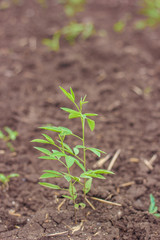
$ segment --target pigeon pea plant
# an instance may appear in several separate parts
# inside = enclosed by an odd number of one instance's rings
[[[153,195],[151,193],[150,196],[150,200],[149,213],[158,218],[160,218],[160,213],[156,212],[158,211],[158,208],[155,204],[155,199]]]
[[[18,132],[17,131],[13,131],[12,129],[8,127],[4,127],[5,132],[9,135],[6,136],[1,130],[0,133],[0,139],[3,139],[4,143],[5,141],[8,148],[9,148],[11,152],[14,152],[15,150],[11,142],[9,141],[14,141],[18,135]]]
[[[71,87],[68,93],[64,88],[60,87],[65,96],[72,102],[76,109],[67,108],[63,107],[61,109],[69,114],[69,119],[79,118],[81,123],[82,133],[82,137],[75,134],[69,129],[65,127],[45,126],[39,128],[49,131],[57,132],[59,139],[55,141],[47,134],[42,134],[45,139],[36,139],[31,141],[33,142],[47,144],[49,144],[55,148],[50,151],[46,148],[38,147],[34,147],[41,152],[46,155],[38,157],[41,159],[45,159],[57,161],[62,164],[66,168],[66,172],[61,171],[49,170],[44,170],[44,174],[39,179],[54,178],[64,178],[68,183],[68,188],[62,188],[58,185],[56,185],[46,182],[39,182],[40,185],[54,189],[65,190],[67,194],[62,197],[72,200],[74,204],[75,212],[79,207],[84,208],[85,204],[84,202],[80,203],[76,203],[77,195],[77,191],[76,186],[78,182],[81,186],[83,192],[84,200],[88,201],[86,195],[90,191],[92,184],[92,180],[95,178],[101,179],[105,179],[104,174],[113,174],[113,172],[103,169],[94,170],[88,169],[87,164],[87,160],[86,155],[87,151],[90,151],[99,157],[101,156],[101,153],[105,153],[101,150],[93,147],[86,146],[85,141],[85,128],[87,123],[91,131],[93,131],[95,127],[95,121],[90,118],[98,115],[94,113],[83,113],[83,105],[88,103],[86,100],[86,95],[83,99],[82,97],[78,105],[75,101],[75,95]],[[71,136],[77,138],[81,143],[81,145],[77,145],[72,148],[65,142],[67,136]],[[74,164],[78,166],[81,171],[80,176],[75,176],[71,174],[71,168]],[[81,150],[83,152],[82,157],[79,154]]]
[[[8,189],[9,187],[8,182],[9,184],[10,179],[15,177],[19,177],[19,174],[15,173],[11,173],[13,174],[10,174],[6,176],[4,174],[0,174],[0,181],[2,184],[2,189]]]

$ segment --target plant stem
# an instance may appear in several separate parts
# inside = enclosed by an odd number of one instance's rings
[[[85,130],[84,132],[85,126],[85,119],[83,118],[81,119],[82,125],[82,142],[84,148],[85,146]],[[86,172],[86,150],[87,149],[83,148],[83,154],[84,166]],[[85,200],[86,193],[85,193],[86,179],[84,179],[84,198]]]

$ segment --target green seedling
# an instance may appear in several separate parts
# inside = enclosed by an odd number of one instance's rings
[[[160,218],[160,213],[158,213],[158,208],[155,204],[155,199],[153,195],[151,193],[150,195],[150,200],[149,213],[158,218]]]
[[[125,21],[121,20],[119,20],[119,21],[115,23],[113,27],[114,31],[119,33],[124,31],[124,29],[126,25]]]
[[[8,176],[3,175],[5,174],[0,174],[0,181],[2,184],[2,189],[8,189],[9,185],[8,184],[11,178],[18,177],[19,177],[19,174],[15,173],[11,173],[13,174],[9,174]]]
[[[140,30],[145,28],[148,27],[157,27],[160,23],[160,0],[141,0],[140,3],[140,8],[141,6],[140,13],[140,14],[144,16],[144,19],[142,20],[140,20],[135,23],[135,27]]]
[[[10,151],[14,152],[15,150],[11,142],[12,141],[14,141],[18,135],[18,132],[16,131],[14,131],[8,127],[4,127],[4,131],[8,134],[6,136],[1,130],[0,133],[0,139],[3,139],[4,142],[6,142],[6,144],[10,150]]]
[[[39,179],[56,178],[64,178],[68,183],[68,188],[62,188],[61,186],[46,182],[40,182],[39,184],[46,187],[58,190],[65,190],[66,194],[62,197],[72,200],[74,205],[76,216],[76,209],[85,207],[85,200],[89,201],[85,195],[90,191],[92,184],[93,178],[105,179],[104,174],[113,174],[113,172],[103,169],[94,170],[88,169],[87,158],[86,153],[89,151],[99,157],[101,156],[101,153],[105,153],[102,150],[85,145],[85,128],[87,123],[90,130],[94,132],[95,125],[95,121],[91,118],[98,115],[94,113],[83,113],[83,106],[89,102],[86,100],[86,96],[80,99],[78,105],[75,100],[75,95],[71,87],[68,93],[64,88],[60,87],[65,96],[71,101],[75,108],[74,109],[62,107],[62,110],[69,114],[69,119],[79,118],[80,120],[82,132],[81,136],[75,134],[69,129],[65,127],[47,126],[39,127],[42,129],[58,134],[58,140],[53,140],[49,135],[42,133],[44,139],[38,139],[32,140],[32,142],[41,143],[51,145],[50,149],[42,147],[34,147],[45,155],[39,157],[40,159],[44,159],[56,161],[63,165],[66,170],[65,172],[61,171],[49,170],[44,170],[44,174]],[[65,140],[69,137],[76,138],[81,144],[72,147],[67,144]],[[77,203],[77,185],[81,186],[84,198],[84,202]],[[71,167],[74,165],[78,166],[81,173],[79,176],[73,176]],[[54,147],[54,149],[51,148]]]
[[[52,39],[45,39],[42,41],[44,45],[45,45],[54,51],[58,51],[60,48],[60,38],[65,38],[63,39],[67,40],[72,46],[78,38],[85,40],[89,38],[96,32],[93,24],[91,23],[86,23],[70,22],[69,25],[66,26],[59,30],[54,34]]]
[[[86,5],[86,0],[59,0],[59,3],[64,5],[64,9],[65,13],[68,17],[72,17],[76,15],[79,11],[80,12],[84,10],[85,3]]]

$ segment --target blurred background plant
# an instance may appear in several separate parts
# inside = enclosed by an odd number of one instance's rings
[[[69,17],[73,17],[77,14],[76,13],[82,12],[80,11],[84,11],[85,6],[86,2],[86,0],[59,0],[58,2],[64,6],[64,10],[65,14]]]
[[[2,139],[6,144],[8,148],[9,148],[11,152],[14,152],[15,150],[12,143],[10,142],[13,141],[17,138],[18,134],[18,133],[17,131],[13,131],[12,129],[8,127],[4,127],[4,131],[7,132],[4,134],[1,130],[0,133],[0,139]],[[7,133],[7,135],[5,134]]]
[[[48,47],[50,49],[54,51],[59,51],[60,49],[60,39],[62,38],[66,40],[69,44],[73,45],[77,39],[85,40],[89,38],[94,34],[96,33],[96,31],[93,23],[89,22],[78,22],[76,19],[76,15],[80,12],[84,11],[86,3],[86,0],[59,0],[58,2],[63,6],[65,14],[69,19],[69,20],[68,24],[54,33],[52,39],[47,38],[43,39],[42,43]]]
[[[160,0],[139,0],[138,2],[138,6],[139,8],[138,13],[143,19],[138,20],[134,21],[134,25],[133,23],[134,28],[138,30],[142,30],[146,28],[147,27],[158,27],[160,23]],[[126,26],[131,18],[132,18],[130,13],[129,15],[128,12],[124,17],[114,24],[113,28],[115,32],[116,32],[120,33],[124,31]]]
[[[5,190],[3,189],[8,190],[9,186],[8,184],[11,178],[18,177],[19,177],[19,174],[15,173],[12,173],[8,175],[7,176],[1,173],[0,174],[0,181],[2,184],[1,188],[2,186],[2,190]]]
[[[160,0],[141,0],[139,3],[140,7],[140,11],[138,12],[145,18],[142,20],[136,21],[135,26],[138,29],[143,29],[147,27],[157,27],[160,23]]]

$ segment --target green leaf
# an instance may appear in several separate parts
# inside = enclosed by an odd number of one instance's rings
[[[42,134],[47,140],[48,142],[54,145],[55,143],[51,137],[46,134]]]
[[[39,182],[40,185],[50,188],[55,189],[61,189],[58,185],[50,184],[52,183],[43,182]]]
[[[151,193],[150,195],[150,200],[149,213],[153,213],[155,206],[155,199],[153,195]]]
[[[94,171],[88,170],[90,171],[85,172],[80,175],[81,178],[94,178],[105,179],[105,177],[103,175],[92,172]]]
[[[78,113],[70,113],[69,115],[69,119],[80,118],[81,116],[81,114],[77,112]]]
[[[64,127],[60,127],[46,126],[42,126],[44,127],[39,127],[42,129],[51,131],[58,132],[62,135],[64,136],[65,135],[72,135],[72,131],[69,129]]]
[[[3,174],[0,174],[0,182],[5,183],[9,182],[8,181],[7,177]]]
[[[60,48],[59,43],[61,34],[59,31],[55,33],[52,39],[43,39],[42,43],[47,46],[52,50],[54,51],[58,51]]]
[[[100,169],[96,170],[91,171],[96,174],[115,174],[111,171],[110,171],[103,169]]]
[[[65,156],[66,163],[69,169],[74,163],[75,161],[75,158],[70,156]]]
[[[8,127],[4,127],[4,129],[8,134],[10,138],[10,139],[14,141],[18,135],[18,132],[14,131]]]
[[[41,159],[52,160],[58,160],[54,157],[50,156],[41,156],[37,158]]]
[[[0,139],[4,139],[5,137],[5,136],[1,130],[0,132]]]
[[[98,114],[90,113],[85,113],[84,115],[88,117],[89,116],[98,116]]]
[[[72,197],[71,197],[67,195],[62,195],[62,197],[72,200]]]
[[[80,205],[81,209],[83,209],[87,206],[86,205],[85,203],[79,203],[79,207]]]
[[[75,155],[78,155],[79,151],[79,148],[78,150],[75,146],[75,148],[73,148]]]
[[[86,147],[82,145],[76,145],[75,148],[86,149]]]
[[[81,163],[80,163],[78,159],[75,159],[75,163],[84,171],[85,171],[84,165]]]
[[[74,204],[74,208],[78,210],[79,208],[79,204]]]
[[[95,148],[87,147],[87,150],[89,150],[96,154],[99,158],[101,155],[100,153],[105,153],[105,152],[99,149]]]
[[[97,149],[93,148],[87,148],[87,150],[89,150],[95,154],[99,157],[101,156],[101,154],[98,150],[97,152]]]
[[[92,184],[92,178],[91,178],[87,180],[85,184],[85,188],[83,188],[84,193],[86,194],[90,191]]]
[[[45,140],[41,139],[35,139],[30,142],[44,143],[47,143],[48,145],[49,142]]]
[[[75,102],[75,95],[71,87],[70,88],[70,92]]]
[[[57,157],[59,160],[61,157],[65,157],[66,155],[66,154],[58,151],[52,150],[54,151],[53,154],[50,155],[53,157]]]
[[[60,127],[50,126],[43,126],[38,128],[42,129],[47,130],[55,132],[60,132],[62,131],[58,128]]]
[[[93,131],[95,127],[95,121],[91,119],[87,118],[87,120],[90,130]]]
[[[10,174],[6,177],[8,178],[19,177],[20,175],[16,173],[11,173],[13,174]]]
[[[39,177],[41,178],[39,179],[50,178],[61,178],[62,176],[56,174],[50,173],[45,173]]]
[[[68,152],[73,154],[73,152],[71,148],[65,143],[63,141],[63,146],[64,146],[67,151],[68,149]],[[57,140],[60,144],[61,144],[61,141]]]
[[[64,178],[69,182],[71,181],[71,178],[69,174],[64,174]]]
[[[159,213],[155,213],[154,215],[155,217],[160,218],[160,214]]]
[[[47,149],[39,147],[34,147],[34,148],[43,153],[50,156],[51,154],[51,152]]]
[[[61,107],[61,109],[69,113],[76,113],[74,114],[78,113],[79,113],[79,112],[69,108]]]
[[[50,173],[58,175],[63,176],[63,174],[59,172],[52,170],[43,170],[43,172]]]
[[[74,103],[74,99],[72,95],[65,90],[65,89],[60,86],[59,87],[64,94],[68,99]]]

